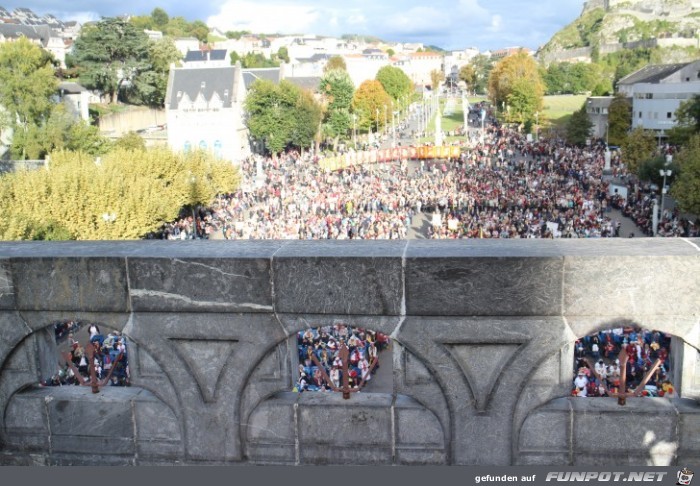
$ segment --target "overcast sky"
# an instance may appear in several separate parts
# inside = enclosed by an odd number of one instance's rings
[[[224,30],[249,30],[256,33],[311,33],[336,36],[351,33],[375,35],[387,41],[404,42],[421,42],[451,49],[474,47],[484,50],[515,46],[521,46],[536,49],[547,41],[555,32],[575,19],[582,10],[584,0],[537,0],[530,2],[518,0],[346,0],[339,2],[327,0],[200,0],[193,2],[181,0],[161,0],[152,3],[141,0],[106,0],[98,1],[76,0],[43,0],[9,1],[0,0],[0,5],[9,10],[19,7],[27,7],[39,15],[50,13],[63,20],[83,21],[124,14],[147,15],[156,7],[161,7],[171,16],[181,16],[190,21],[200,20]]]

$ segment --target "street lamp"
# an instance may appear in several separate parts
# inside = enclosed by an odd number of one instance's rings
[[[663,178],[662,195],[661,204],[660,215],[659,219],[661,219],[661,214],[662,216],[665,206],[665,195],[667,191],[666,178],[672,175],[672,169],[659,169],[659,173]]]
[[[535,115],[536,122],[535,129],[536,127],[535,138],[535,142],[538,142],[539,136],[538,138],[539,130],[539,112],[536,112]]]
[[[357,116],[354,112],[352,115],[353,119],[353,139],[354,149],[357,150],[356,137],[356,120]]]
[[[375,116],[376,125],[376,133],[380,132],[379,131],[379,109],[377,106],[375,109],[376,117]]]

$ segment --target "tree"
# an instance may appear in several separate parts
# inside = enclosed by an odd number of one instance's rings
[[[490,73],[493,68],[493,61],[490,57],[480,54],[473,58],[470,64],[474,69],[476,74],[474,82],[473,91],[476,93],[486,93],[487,91]]]
[[[442,70],[435,69],[430,72],[431,85],[431,89],[436,93],[439,88],[440,83],[445,80],[445,76]]]
[[[470,63],[461,67],[458,75],[460,80],[464,82],[467,86],[467,90],[473,89],[475,84],[476,78],[476,72],[475,68]]]
[[[136,82],[138,77],[144,72],[150,69],[149,56],[149,40],[145,33],[123,19],[115,18],[107,18],[95,24],[83,27],[81,34],[74,43],[74,58],[80,69],[81,82],[90,89],[97,89],[108,95],[112,103],[117,103],[119,94],[128,86]]]
[[[671,186],[680,173],[680,167],[677,162],[677,160],[669,164],[667,161],[665,156],[657,156],[642,162],[638,170],[637,175],[641,181],[649,181],[662,187],[664,177],[660,175],[660,169],[669,169],[672,171],[672,175],[667,177],[667,184]]]
[[[384,66],[377,71],[376,80],[380,82],[385,90],[392,98],[396,102],[398,102],[413,92],[413,84],[410,79],[403,70],[397,67],[389,66]]]
[[[247,124],[253,138],[264,143],[267,149],[273,153],[280,153],[290,145],[303,149],[310,146],[317,132],[321,119],[321,109],[312,96],[284,79],[278,86],[267,80],[256,80],[253,84],[245,101],[245,108],[248,115]]]
[[[200,20],[196,20],[190,24],[189,29],[190,35],[195,37],[201,42],[206,43],[208,38],[210,28],[202,21]]]
[[[183,57],[171,38],[165,37],[156,41],[150,41],[148,51],[148,60],[152,69],[143,71],[140,75],[135,78],[133,82],[125,92],[127,99],[135,104],[142,104],[158,108],[162,108],[164,105],[170,68],[171,64],[178,64]]]
[[[312,146],[319,132],[322,116],[322,110],[320,105],[314,98],[313,94],[308,91],[294,87],[298,91],[294,121],[290,135],[290,144],[303,150]]]
[[[4,216],[0,220],[0,239],[135,239],[157,230],[165,223],[176,218],[183,206],[202,202],[208,204],[217,192],[231,192],[238,186],[239,176],[237,170],[228,163],[216,160],[208,154],[201,152],[177,155],[166,148],[146,150],[116,150],[102,157],[98,164],[92,156],[80,152],[60,151],[53,153],[48,170],[20,171],[0,178],[0,210]]]
[[[235,51],[231,51],[229,55],[230,57],[230,61],[231,65],[235,65],[237,62],[241,62],[241,58],[239,54]]]
[[[165,28],[169,22],[169,15],[162,8],[158,7],[151,12],[151,16],[153,23],[154,27],[161,29]]]
[[[324,73],[333,70],[339,69],[347,71],[346,62],[342,56],[337,55],[329,58],[324,68]]]
[[[544,87],[537,64],[532,57],[523,51],[519,52],[506,57],[497,63],[492,70],[489,77],[489,96],[492,102],[497,108],[504,107],[507,102],[510,108],[509,117],[513,120],[531,120],[535,113],[542,110],[543,104]],[[518,100],[517,106],[510,106],[510,100]]]
[[[380,82],[376,80],[367,80],[360,85],[353,96],[352,106],[354,111],[358,116],[358,126],[363,129],[369,131],[374,127],[377,131],[383,125],[384,115],[384,110],[388,108],[391,102],[391,98],[386,92]]]
[[[621,145],[621,151],[622,161],[627,165],[628,171],[637,174],[643,162],[652,159],[656,150],[656,141],[653,133],[642,128],[638,127],[631,132],[626,138]]]
[[[612,100],[608,110],[608,120],[607,137],[610,144],[613,145],[621,146],[626,139],[632,123],[632,106],[629,100],[622,93],[618,93]]]
[[[675,113],[675,117],[678,124],[668,131],[669,140],[676,145],[685,145],[693,134],[700,133],[700,95],[696,94],[691,98],[681,103]]]
[[[350,129],[352,122],[351,110],[354,91],[354,85],[347,71],[338,69],[326,72],[321,79],[319,88],[325,107],[323,121],[323,134],[334,139],[334,148],[337,148],[337,143],[339,139],[345,137]]]
[[[580,109],[573,113],[566,126],[566,138],[568,143],[575,145],[583,146],[590,135],[590,132],[593,125],[588,115],[585,102]]]
[[[287,47],[283,46],[281,46],[278,50],[277,55],[278,59],[283,62],[288,63],[290,62],[290,59]]]
[[[29,134],[49,117],[53,106],[52,97],[57,91],[57,80],[54,76],[51,56],[39,47],[31,43],[28,39],[22,37],[14,42],[0,44],[0,104],[7,115],[7,120],[14,131],[14,137],[26,141],[30,140]],[[18,155],[23,159],[28,155],[24,148]]]
[[[114,149],[120,150],[118,149],[129,151],[142,150],[146,150],[146,146],[144,140],[140,135],[133,131],[129,131],[121,137],[114,142]]]
[[[386,50],[387,56],[391,58],[392,57],[395,55],[395,51],[391,48],[390,48]]]
[[[675,156],[674,160],[679,166],[682,173],[671,188],[671,195],[675,198],[683,212],[688,212],[696,215],[700,215],[700,134],[695,133],[691,136],[687,143],[679,153]]]

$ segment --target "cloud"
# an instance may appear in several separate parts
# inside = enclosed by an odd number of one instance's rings
[[[443,31],[450,25],[451,21],[448,12],[431,7],[418,6],[410,9],[404,12],[394,14],[388,18],[383,23],[386,29],[391,33],[415,36],[417,34],[431,34],[436,32]]]
[[[492,16],[491,21],[491,26],[490,28],[492,32],[499,32],[502,24],[502,16],[497,14]]]
[[[280,3],[265,3],[261,2],[255,3],[244,0],[229,0],[221,5],[218,14],[208,17],[206,21],[207,25],[224,30],[248,30],[255,33],[302,33],[311,32],[313,26],[321,17],[321,11],[314,6],[299,4],[295,5]]]

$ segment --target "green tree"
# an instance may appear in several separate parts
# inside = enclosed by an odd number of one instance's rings
[[[392,98],[396,102],[400,101],[413,92],[413,84],[410,79],[403,70],[397,67],[389,66],[384,66],[377,71],[376,80],[381,83],[385,90]],[[398,106],[395,102],[394,106]]]
[[[330,71],[339,69],[347,71],[346,63],[343,57],[337,55],[329,58],[324,68],[324,73]]]
[[[244,36],[244,35],[248,35],[252,33],[251,32],[247,30],[243,30],[239,31],[227,31],[225,34],[228,39],[233,39],[237,40]]]
[[[290,134],[290,144],[303,150],[311,147],[319,133],[322,117],[322,110],[321,106],[314,98],[313,94],[306,90],[300,89],[290,84],[298,93],[296,103],[294,121]]]
[[[632,105],[629,100],[622,93],[618,93],[612,100],[608,110],[608,121],[607,136],[610,144],[613,145],[621,146],[627,138],[632,122]]]
[[[691,136],[687,143],[675,157],[674,162],[678,164],[682,172],[671,188],[671,195],[675,198],[679,205],[680,209],[684,212],[700,215],[700,134],[695,133]]]
[[[162,108],[164,104],[171,63],[177,65],[183,57],[171,38],[165,37],[159,40],[149,42],[148,59],[151,69],[145,70],[137,77],[125,92],[127,100],[135,104],[146,105],[158,108]]]
[[[676,160],[669,164],[667,161],[665,156],[657,156],[642,162],[638,170],[637,174],[640,180],[644,181],[648,181],[656,184],[662,186],[664,177],[660,175],[660,169],[669,169],[672,171],[672,175],[667,178],[667,184],[671,185],[680,173],[680,167]]]
[[[17,41],[0,44],[0,104],[3,108],[14,132],[14,138],[27,142],[31,139],[30,132],[34,132],[38,126],[42,125],[50,115],[53,106],[52,97],[57,91],[57,80],[54,76],[51,56],[39,47],[31,43],[28,39],[22,37]],[[18,155],[22,159],[27,157],[26,149],[22,149]]]
[[[474,69],[476,74],[473,85],[473,92],[483,94],[487,92],[490,73],[493,68],[493,60],[489,57],[481,54],[474,57],[470,63],[470,64]]]
[[[290,62],[290,59],[287,47],[283,46],[281,46],[278,50],[277,55],[278,59],[283,62],[288,63]]]
[[[312,96],[284,79],[278,86],[268,80],[255,80],[244,103],[248,115],[247,124],[252,137],[256,140],[264,142],[266,148],[273,153],[280,153],[290,145],[303,149],[309,147],[313,141],[320,125],[321,117],[321,109]]]
[[[489,96],[493,104],[498,108],[503,108],[507,103],[510,107],[509,116],[511,120],[531,120],[534,114],[542,110],[543,104],[544,87],[537,64],[527,53],[521,51],[504,58],[498,62],[491,71],[489,78]],[[510,106],[511,101],[518,100],[517,106]]]
[[[465,82],[468,90],[474,90],[475,84],[477,74],[474,66],[470,64],[466,64],[460,68],[458,76],[461,81]]]
[[[541,102],[542,96],[537,90],[536,86],[526,79],[517,79],[512,84],[506,102],[508,109],[505,117],[508,122],[521,124],[529,129],[535,117],[535,113],[539,112],[542,106]]]
[[[241,59],[241,63],[243,68],[253,69],[254,68],[259,68],[278,67],[280,63],[273,61],[275,60],[265,58],[263,54],[259,53],[255,53],[249,52]]]
[[[334,148],[337,148],[337,144],[340,139],[345,137],[350,129],[352,122],[352,117],[351,113],[354,90],[354,85],[347,71],[338,69],[326,72],[321,79],[319,89],[325,106],[323,122],[323,133],[334,140]]]
[[[146,148],[145,141],[140,135],[133,131],[129,131],[121,137],[114,142],[114,149],[119,150],[133,151],[138,150],[145,150]]]
[[[395,54],[395,51],[391,48],[388,48],[386,52],[388,57],[392,58]]]
[[[190,24],[188,29],[190,34],[195,37],[201,42],[206,43],[208,38],[209,32],[209,28],[202,20],[196,20]]]
[[[679,107],[675,112],[675,116],[677,123],[668,133],[670,141],[677,145],[685,145],[693,134],[700,133],[700,95],[696,94],[691,98],[681,103]]]
[[[352,103],[353,110],[358,116],[358,125],[361,129],[369,131],[374,127],[378,131],[383,124],[384,118],[384,110],[390,106],[391,98],[386,92],[380,82],[376,80],[367,80],[362,83],[355,92]]]
[[[170,19],[168,14],[161,7],[157,7],[151,12],[151,16],[154,27],[161,29],[165,28],[169,22]]]
[[[573,113],[566,126],[566,138],[568,143],[576,145],[583,146],[590,135],[590,132],[593,125],[587,113],[585,102],[584,104],[580,109]]]
[[[151,69],[149,58],[149,40],[145,33],[123,19],[115,18],[106,18],[95,24],[83,27],[81,34],[74,43],[74,58],[80,69],[81,82],[90,89],[97,89],[108,95],[112,103],[117,103],[119,94],[131,84],[137,83],[137,78],[144,72]]]
[[[229,55],[231,65],[235,65],[237,62],[241,62],[241,58],[239,54],[235,51],[231,51]]]
[[[621,145],[621,154],[622,160],[626,165],[629,171],[633,173],[638,173],[642,163],[653,158],[657,148],[656,141],[653,133],[642,128],[638,127],[631,132],[626,138]]]

